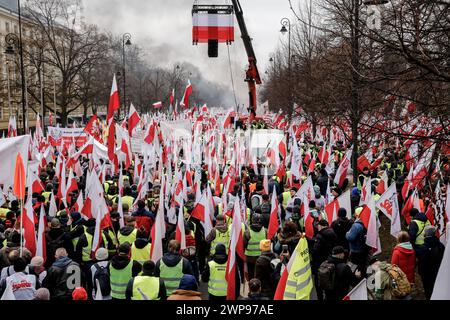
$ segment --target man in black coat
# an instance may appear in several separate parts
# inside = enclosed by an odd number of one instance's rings
[[[338,246],[332,249],[332,254],[327,261],[335,265],[334,284],[333,290],[325,290],[325,301],[342,301],[345,296],[350,292],[351,288],[357,285],[360,275],[358,271],[354,274],[348,264],[345,257],[347,252],[342,246]]]
[[[278,279],[279,281],[279,275],[274,271],[274,267],[272,265],[272,261],[278,257],[272,252],[271,247],[271,240],[263,240],[260,245],[261,250],[261,254],[256,261],[255,268],[255,278],[261,282],[261,294],[269,299],[273,299],[276,290]]]
[[[340,208],[338,211],[338,219],[333,222],[331,226],[331,227],[334,231],[337,237],[336,245],[341,246],[348,250],[349,248],[349,244],[347,238],[346,240],[346,235],[349,230],[350,230],[352,225],[352,221],[347,218],[347,212],[345,208]]]

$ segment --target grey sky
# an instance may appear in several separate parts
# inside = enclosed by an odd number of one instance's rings
[[[210,60],[207,56],[207,45],[192,46],[192,24],[191,11],[194,0],[83,0],[86,22],[97,24],[101,29],[110,31],[116,34],[131,33],[133,37],[132,41],[143,47],[148,61],[155,65],[167,66],[179,62],[188,61],[200,68],[205,78],[227,85],[231,86],[226,45],[220,45],[219,58]],[[291,13],[287,0],[240,0],[249,32],[252,38],[262,78],[268,65],[269,56],[281,42],[286,40],[287,35],[283,37],[279,31],[281,27],[280,20],[286,16],[291,18]],[[238,102],[248,104],[247,86],[243,81],[247,60],[237,23],[235,21],[235,42],[230,49],[236,90],[238,97]],[[219,4],[230,3],[230,0],[200,0],[198,4]]]

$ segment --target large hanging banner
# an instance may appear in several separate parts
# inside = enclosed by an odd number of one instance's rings
[[[77,148],[79,148],[85,145],[88,139],[88,137],[83,128],[66,128],[48,127],[48,140],[51,145],[55,147],[62,144],[66,147],[69,147],[72,142],[74,141]]]
[[[144,130],[140,128],[137,128],[133,130],[133,134],[131,138],[131,145],[132,153],[142,155],[142,147],[144,143],[145,136],[148,130]]]
[[[0,161],[0,185],[4,185],[4,191],[8,188],[13,186],[14,180],[14,175],[16,159],[18,153],[20,153],[24,163],[25,173],[28,169],[28,152],[31,139],[32,138],[28,135],[23,136],[12,138],[6,138],[0,140],[0,157],[3,161]]]

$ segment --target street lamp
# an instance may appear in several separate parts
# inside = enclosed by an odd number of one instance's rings
[[[19,5],[19,38],[15,33],[10,33],[6,35],[5,40],[6,45],[5,54],[13,56],[16,52],[15,47],[19,47],[20,61],[21,82],[22,100],[23,127],[24,135],[26,132],[26,116],[27,116],[26,112],[25,91],[25,79],[24,70],[23,53],[21,33],[21,26],[20,9]]]
[[[287,18],[283,18],[282,20],[281,18],[281,23],[282,27],[280,31],[283,35],[287,33],[288,33],[288,67],[289,97],[289,111],[292,106],[292,97],[291,76],[291,21]]]
[[[126,72],[125,53],[125,46],[131,46],[131,35],[130,33],[126,33],[122,35],[123,54],[123,94],[124,98],[123,103],[125,110],[126,110],[126,102],[127,104],[126,95]],[[120,107],[119,109],[119,119],[120,117]],[[126,115],[126,111],[123,112],[125,112]]]

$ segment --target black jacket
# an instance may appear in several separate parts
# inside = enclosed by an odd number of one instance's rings
[[[427,223],[428,219],[425,214],[421,213],[419,213],[413,218],[409,226],[408,233],[409,233],[410,241],[413,246],[415,246],[415,243],[420,231],[418,226],[414,221],[415,220],[416,220]],[[423,233],[426,231],[423,229],[421,231]]]
[[[156,263],[156,267],[155,269],[154,276],[159,277],[160,277],[160,270],[161,260],[169,267],[174,267],[179,263],[182,258],[183,260],[183,268],[182,270],[183,274],[188,274],[193,275],[192,267],[190,262],[185,258],[181,256],[178,254],[171,253],[167,253]]]
[[[65,248],[69,256],[73,257],[74,252],[74,248],[71,239],[70,235],[62,229],[50,229],[46,234],[46,251],[47,259],[45,265],[48,269],[55,261],[55,256],[56,250],[62,247]]]
[[[51,299],[54,300],[72,300],[72,293],[74,288],[68,288],[68,283],[78,282],[78,285],[82,286],[81,285],[84,281],[84,277],[79,265],[68,257],[57,259],[47,272],[47,274],[43,281],[42,286],[50,291]]]
[[[335,264],[335,276],[334,280],[335,285],[333,290],[325,292],[327,302],[328,301],[342,301],[345,296],[350,292],[352,286],[356,285],[358,280],[353,273],[351,269],[345,262],[345,260],[334,257],[328,258],[328,262]]]
[[[350,229],[352,225],[352,221],[350,220],[346,217],[340,217],[332,223],[331,227],[335,233],[337,237],[336,246],[343,246],[344,248],[349,249],[349,244],[346,238],[346,234]]]
[[[209,281],[210,277],[210,271],[209,264],[206,264],[204,272],[202,274],[202,278],[201,276],[202,282],[206,283]],[[228,256],[226,255],[214,255],[214,257],[213,259],[216,263],[221,264],[226,264],[227,262]]]
[[[312,250],[312,261],[311,266],[313,271],[316,271],[321,264],[331,255],[332,249],[336,246],[337,237],[332,228],[325,228],[320,230],[314,240]]]
[[[261,294],[271,299],[273,299],[276,289],[278,280],[279,280],[277,275],[274,271],[270,261],[277,258],[275,254],[271,252],[263,252],[260,257],[256,260],[255,269],[255,278],[261,280]]]

